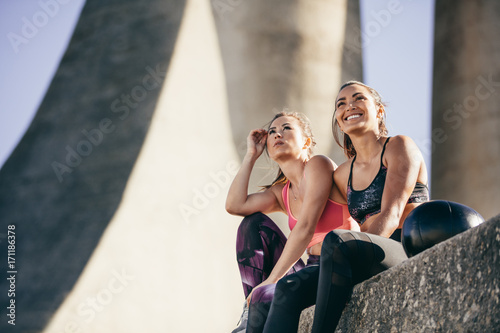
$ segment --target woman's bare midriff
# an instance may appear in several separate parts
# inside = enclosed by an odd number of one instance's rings
[[[322,243],[324,242],[320,242],[308,248],[307,247],[306,253],[309,255],[321,255],[321,251]]]

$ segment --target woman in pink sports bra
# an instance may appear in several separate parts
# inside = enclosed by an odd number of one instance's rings
[[[337,228],[360,230],[348,212],[346,202],[334,184],[332,175],[336,166],[328,157],[320,155],[313,156],[312,148],[315,144],[307,118],[300,113],[280,112],[271,121],[268,129],[256,129],[251,131],[247,139],[247,151],[241,166],[230,187],[226,202],[226,210],[231,214],[245,216],[239,227],[237,237],[237,258],[246,299],[244,310],[239,326],[232,332],[262,332],[277,282],[284,276],[293,279],[296,274],[308,274],[309,269],[315,271],[319,269],[319,258],[323,239],[328,232]],[[248,194],[248,185],[251,172],[257,159],[266,148],[269,155],[279,166],[279,171],[275,181],[261,192]],[[263,214],[280,211],[288,215],[291,231],[288,240],[273,221]],[[307,249],[309,256],[307,266],[302,262],[301,257]],[[312,304],[314,304],[315,293],[310,294]]]

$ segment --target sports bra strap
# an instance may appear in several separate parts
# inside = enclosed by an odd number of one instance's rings
[[[384,166],[383,165],[383,157],[386,147],[387,144],[390,138],[391,137],[388,137],[385,142],[383,146],[383,150],[382,151],[380,161],[380,167]],[[348,186],[351,186],[352,178],[352,171],[354,162],[356,158],[356,155],[355,155],[351,164],[350,168],[350,172],[348,180]]]
[[[383,146],[383,149],[381,154],[381,158],[380,163],[381,161],[381,168],[383,165],[383,157],[386,147],[387,144],[390,138],[391,137],[388,137],[385,142]]]
[[[289,187],[290,181],[287,181],[284,187],[283,188],[282,192],[282,196],[285,207],[287,211],[287,214],[290,214],[289,201]]]
[[[356,155],[355,155],[352,162],[351,163],[349,176],[348,181],[348,186],[351,186],[352,172],[354,162],[356,158]]]

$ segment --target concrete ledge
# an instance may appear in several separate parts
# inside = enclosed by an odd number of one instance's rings
[[[484,223],[435,246],[404,262],[362,283],[355,286],[352,296],[344,311],[336,332],[500,332],[500,214]],[[311,332],[314,306],[303,311],[298,332]]]

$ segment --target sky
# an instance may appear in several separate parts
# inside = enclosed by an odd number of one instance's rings
[[[38,108],[53,77],[70,39],[85,0],[26,0],[18,1],[0,0],[0,99],[1,103],[0,112],[0,167],[4,163],[24,134]]]
[[[431,124],[432,76],[434,21],[434,0],[425,0],[413,1],[409,0],[393,1],[386,1],[360,0],[361,8],[361,29],[363,40],[363,59],[364,79],[365,83],[373,87],[380,93],[387,104],[386,113],[389,135],[403,134],[412,138],[422,151],[430,176],[431,160]]]
[[[434,0],[379,0],[360,0],[361,10],[361,26],[351,28],[361,30],[364,78],[365,83],[372,86],[380,93],[387,104],[387,122],[390,136],[402,134],[409,136],[417,143],[423,154],[430,174],[431,162],[430,150],[432,73]],[[0,0],[0,102],[0,167],[4,163],[19,141],[28,127],[42,100],[68,44],[85,0],[30,0],[16,1]]]

